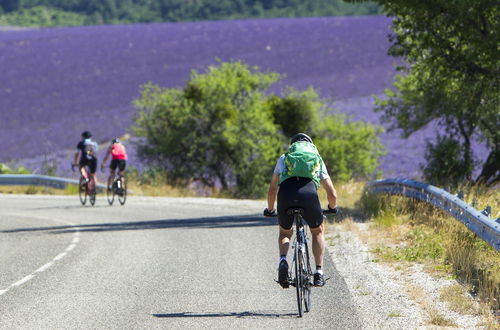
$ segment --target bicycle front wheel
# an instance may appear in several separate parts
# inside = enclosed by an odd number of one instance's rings
[[[82,205],[84,205],[86,204],[87,196],[87,185],[84,178],[82,176],[79,181],[79,198]]]
[[[311,274],[312,274],[310,266],[309,253],[307,245],[307,241],[304,244],[304,253],[300,253],[302,261],[301,260],[302,268],[301,266],[302,271],[303,283],[303,293],[302,291],[305,312],[309,312],[311,309],[311,286],[312,288],[311,279]]]
[[[304,282],[303,284],[302,267],[302,254],[299,245],[295,243],[294,256],[295,279],[295,284],[297,296],[298,314],[299,318],[303,316],[303,288]]]

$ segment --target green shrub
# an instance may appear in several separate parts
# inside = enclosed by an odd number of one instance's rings
[[[24,9],[1,16],[0,17],[0,24],[9,25],[31,27],[42,27],[65,26],[79,26],[84,24],[86,19],[84,15],[74,13],[42,6],[37,6],[32,8]]]
[[[380,174],[377,170],[379,163],[379,157],[384,154],[384,148],[378,136],[382,131],[382,129],[360,121],[347,121],[345,115],[338,114],[334,114],[324,118],[318,132],[315,143],[318,148],[327,167],[331,170],[335,181],[345,182],[352,178],[359,179],[371,179],[376,177]]]
[[[209,67],[205,75],[193,71],[184,89],[166,89],[150,84],[143,86],[140,99],[136,100],[138,111],[133,128],[135,135],[144,138],[138,149],[139,155],[148,159],[153,168],[160,168],[168,173],[169,182],[186,186],[194,181],[212,189],[219,187],[228,195],[239,197],[260,197],[264,196],[276,162],[290,136],[300,131],[311,134],[335,181],[346,181],[353,177],[362,178],[375,176],[379,157],[384,152],[377,135],[382,131],[366,123],[349,121],[342,115],[326,115],[328,108],[312,88],[305,91],[287,90],[282,98],[274,95],[269,96],[265,93],[268,87],[280,79],[277,73],[261,73],[256,67],[252,68],[241,62],[231,62]]]

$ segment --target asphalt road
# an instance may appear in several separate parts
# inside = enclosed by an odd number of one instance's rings
[[[297,317],[295,289],[284,290],[273,281],[277,276],[277,220],[259,216],[266,203],[256,201],[211,199],[130,197],[125,206],[108,206],[101,194],[94,207],[80,205],[77,196],[0,195],[0,329],[238,329],[242,328],[305,329],[361,329],[362,325],[346,285],[327,255],[324,271],[331,277],[324,288],[313,288],[313,309],[302,318]]]

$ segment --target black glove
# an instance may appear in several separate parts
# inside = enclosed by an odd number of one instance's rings
[[[328,213],[335,214],[339,213],[338,212],[338,211],[337,207],[333,208],[330,207],[328,203]]]
[[[273,217],[277,215],[276,210],[269,211],[267,208],[265,208],[263,214],[264,216],[269,217]]]

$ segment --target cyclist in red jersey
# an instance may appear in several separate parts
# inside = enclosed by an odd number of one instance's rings
[[[112,159],[109,166],[110,172],[108,179],[108,187],[112,187],[111,186],[115,177],[115,172],[118,167],[118,174],[122,177],[122,181],[124,181],[124,171],[126,167],[127,154],[124,145],[117,138],[112,140],[112,142],[107,151],[103,161],[101,165],[101,170],[103,170],[107,161],[107,159],[111,156]]]

